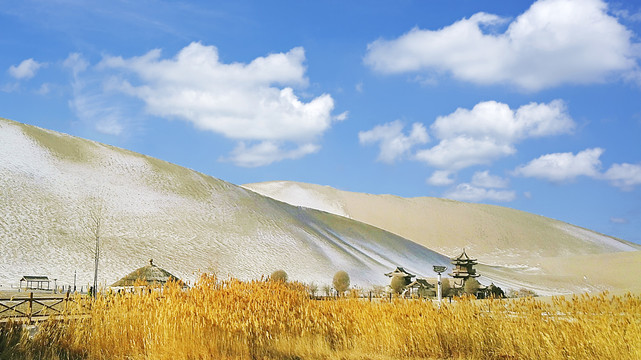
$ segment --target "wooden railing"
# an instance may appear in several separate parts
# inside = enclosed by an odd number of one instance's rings
[[[70,293],[60,296],[34,296],[34,292],[30,292],[28,297],[22,297],[0,298],[0,320],[12,318],[13,319],[22,319],[30,321],[39,318],[45,318],[54,315],[61,315],[65,313],[69,305],[69,302],[75,302],[74,296],[70,296]]]

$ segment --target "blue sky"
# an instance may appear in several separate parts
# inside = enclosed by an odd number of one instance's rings
[[[0,116],[129,149],[187,167],[238,184],[276,180],[289,180],[329,185],[343,190],[410,197],[431,196],[501,205],[551,217],[641,244],[641,1],[607,2],[592,0],[488,1],[240,1],[201,2],[123,1],[100,2],[72,1],[0,1]]]

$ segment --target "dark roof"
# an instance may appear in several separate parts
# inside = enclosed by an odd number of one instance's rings
[[[150,264],[135,270],[111,285],[115,287],[120,286],[132,286],[136,284],[136,282],[142,281],[150,285],[155,283],[162,285],[169,281],[175,281],[180,282],[182,281],[167,271],[153,264],[153,260],[150,260]]]
[[[408,277],[414,277],[417,275],[414,275],[408,272],[402,267],[395,267],[397,268],[393,271],[385,274],[386,276],[391,277],[397,276]]]
[[[476,262],[477,260],[478,259],[473,259],[469,257],[466,253],[465,249],[463,249],[463,252],[457,257],[451,259],[453,264],[455,264],[458,262],[468,263],[471,262]]]
[[[47,276],[23,276],[21,280],[20,281],[39,282],[48,282],[50,281]]]
[[[408,288],[434,288],[435,286],[427,281],[427,279],[423,278],[418,278],[406,286]]]

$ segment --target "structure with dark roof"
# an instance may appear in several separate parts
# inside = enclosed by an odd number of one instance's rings
[[[22,283],[25,282],[26,284],[26,289],[43,290],[50,290],[50,281],[47,276],[23,276],[20,281],[20,288],[22,288]],[[44,284],[47,284],[45,289]]]
[[[169,281],[173,281],[182,283],[182,281],[167,271],[153,264],[153,259],[150,258],[149,265],[140,268],[132,272],[111,285],[113,287],[130,287],[140,283],[150,285],[157,284],[162,286]]]
[[[405,287],[410,292],[410,296],[413,293],[421,297],[433,296],[437,293],[433,290],[436,286],[427,281],[427,279],[423,278],[418,278],[412,282]]]
[[[384,274],[392,279],[395,276],[400,276],[404,278],[406,278],[410,281],[407,283],[411,282],[411,278],[416,277],[417,276],[408,272],[402,267],[397,267],[394,271]]]
[[[477,259],[471,259],[466,253],[464,248],[463,252],[457,257],[451,259],[451,262],[454,266],[451,273],[449,275],[454,278],[454,287],[460,288],[464,286],[465,281],[470,278],[475,278],[481,275],[477,274],[474,265],[477,265]]]

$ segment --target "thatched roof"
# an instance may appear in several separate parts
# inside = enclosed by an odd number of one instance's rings
[[[163,285],[170,280],[180,282],[182,281],[167,271],[153,264],[153,259],[151,259],[148,265],[140,268],[132,272],[111,285],[112,287],[125,286],[134,286],[138,282],[142,281],[150,285],[153,283]]]

